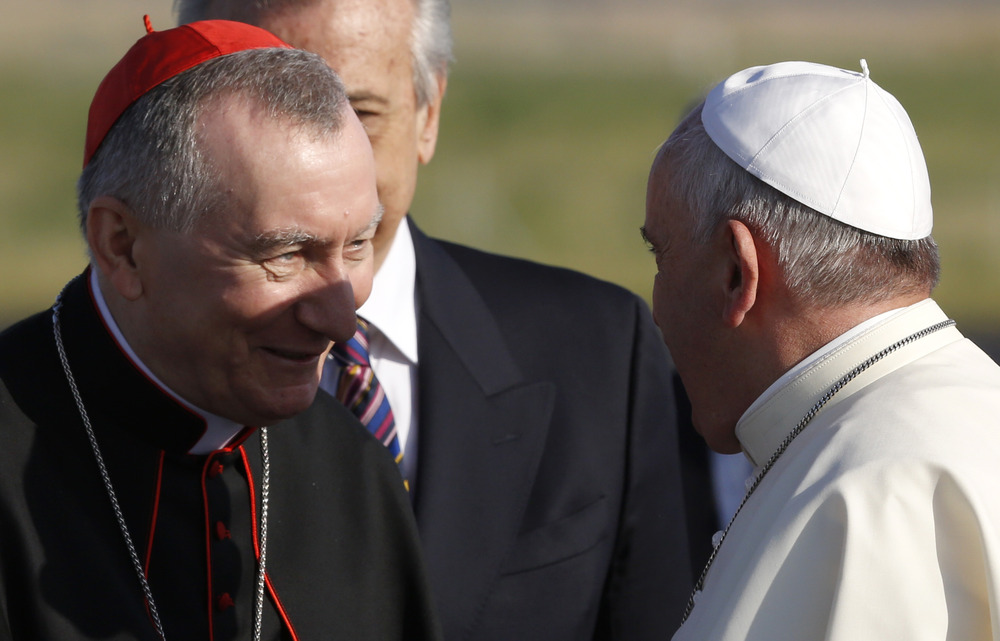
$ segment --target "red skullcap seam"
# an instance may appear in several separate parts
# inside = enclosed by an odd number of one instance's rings
[[[101,83],[91,104],[88,120],[83,165],[86,166],[117,120],[137,99],[165,81],[208,60],[246,50],[264,48],[292,48],[274,35],[260,28],[244,23],[219,20],[199,21],[163,31],[154,31],[147,14],[143,19],[147,33],[134,44],[120,61],[110,70]]]

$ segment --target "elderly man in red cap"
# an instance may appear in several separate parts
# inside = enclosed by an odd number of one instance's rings
[[[715,451],[742,452],[757,469],[740,509],[720,535],[674,640],[1000,639],[1000,367],[962,335],[930,297],[940,267],[933,238],[929,178],[914,128],[900,104],[871,80],[864,60],[860,73],[800,61],[743,70],[724,81],[679,125],[660,150],[649,177],[644,233],[657,260],[653,310],[692,401],[695,427]]]
[[[318,56],[292,49],[265,31],[240,23],[205,21],[143,36],[103,81],[92,103],[79,194],[81,222],[91,258],[89,269],[65,287],[52,308],[0,334],[0,639],[430,639],[438,636],[413,521],[401,476],[390,455],[341,404],[315,393],[331,344],[354,335],[356,307],[368,297],[373,271],[372,240],[381,216],[371,147],[337,77]]]

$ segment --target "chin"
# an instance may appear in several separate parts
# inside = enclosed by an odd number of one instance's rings
[[[312,385],[308,389],[292,390],[269,397],[268,395],[262,394],[257,397],[254,404],[247,409],[255,416],[257,420],[255,424],[259,426],[265,426],[289,419],[305,411],[313,404],[319,385]]]

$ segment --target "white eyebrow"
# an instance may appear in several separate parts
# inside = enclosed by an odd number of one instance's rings
[[[376,226],[381,223],[384,213],[385,209],[383,205],[379,203],[375,212],[372,218],[369,228]]]
[[[313,243],[318,241],[316,235],[294,227],[292,228],[269,231],[258,235],[254,238],[253,249],[259,252],[265,252],[273,249],[277,247],[286,247],[300,244]]]

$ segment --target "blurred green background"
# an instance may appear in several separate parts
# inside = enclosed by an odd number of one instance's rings
[[[944,275],[935,297],[969,332],[986,334],[1000,327],[1000,12],[998,1],[865,3],[696,0],[665,3],[635,1],[517,2],[453,0],[456,58],[445,103],[437,157],[422,171],[412,215],[432,234],[492,250],[574,268],[623,285],[648,298],[654,268],[636,231],[642,222],[646,173],[657,147],[695,98],[729,73],[750,65],[802,58],[855,70],[866,57],[874,80],[897,97],[911,115],[928,161]],[[174,26],[171,0],[35,0],[6,7],[0,44],[0,326],[49,305],[63,284],[86,264],[75,221],[74,184],[79,171],[88,103],[100,79],[142,32],[141,15],[149,12],[157,29]]]

